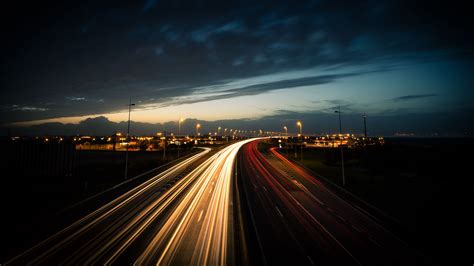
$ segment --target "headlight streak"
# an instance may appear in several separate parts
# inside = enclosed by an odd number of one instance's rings
[[[232,173],[238,150],[252,139],[238,142],[222,149],[199,165],[185,176],[179,179],[169,189],[161,190],[164,180],[168,180],[188,168],[194,162],[209,152],[209,148],[177,164],[122,195],[9,261],[6,263],[34,264],[109,264],[127,259],[123,254],[132,248],[134,255],[130,258],[134,264],[166,264],[175,263],[198,264],[232,264],[233,248],[232,211]],[[145,238],[148,240],[142,244],[134,244]],[[145,231],[153,235],[144,235]],[[149,227],[154,229],[146,231]]]
[[[165,223],[136,262],[136,264],[149,264],[153,263],[162,264],[178,263],[193,264],[228,264],[228,252],[233,249],[229,246],[229,210],[231,203],[230,197],[233,165],[238,151],[243,145],[253,140],[245,140],[227,147],[208,160],[212,162],[202,173]],[[204,217],[200,221],[201,211],[204,210]]]
[[[270,148],[270,156],[257,150],[257,141],[247,145],[239,158],[239,162],[242,184],[250,193],[245,192],[250,210],[262,226],[258,227],[257,239],[263,239],[263,244],[260,249],[265,260],[270,260],[269,264],[309,264],[371,265],[392,264],[396,265],[415,264],[419,263],[424,265],[427,260],[421,255],[380,225],[361,209],[345,200],[330,189],[315,176],[302,167],[278,153],[276,148]],[[266,228],[270,224],[282,233],[278,235],[274,235],[271,229]]]
[[[166,170],[133,189],[127,192],[108,203],[95,211],[84,217],[33,247],[11,259],[8,263],[13,263],[21,260],[31,258],[28,261],[29,264],[40,264],[50,257],[54,256],[58,252],[66,245],[73,243],[76,238],[86,233],[90,230],[97,226],[113,214],[124,207],[133,200],[136,199],[159,184],[165,179],[183,170],[193,162],[200,158],[209,152],[210,148],[205,148],[202,152],[187,159]]]

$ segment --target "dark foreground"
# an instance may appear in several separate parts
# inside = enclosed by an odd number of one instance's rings
[[[19,264],[31,263],[48,265],[62,263],[76,264],[89,263],[193,263],[247,264],[328,265],[421,265],[458,261],[464,253],[462,248],[456,250],[460,257],[454,257],[454,245],[450,246],[468,226],[464,226],[467,220],[456,219],[449,223],[441,224],[453,217],[445,216],[462,207],[462,201],[455,205],[454,196],[446,200],[438,216],[429,213],[431,205],[419,207],[419,201],[440,203],[439,198],[427,198],[424,190],[418,198],[408,195],[399,184],[397,197],[392,199],[380,197],[375,201],[370,189],[380,184],[376,180],[368,187],[363,183],[373,179],[359,173],[366,161],[357,162],[357,155],[349,154],[347,178],[353,177],[346,187],[359,196],[350,196],[331,182],[331,178],[337,181],[337,175],[324,177],[306,168],[318,165],[318,169],[330,173],[338,169],[337,160],[328,163],[318,157],[318,153],[307,150],[303,161],[286,157],[284,152],[261,140],[234,145],[187,155],[156,172],[135,180],[111,194],[95,198],[94,203],[76,206],[65,211],[56,221],[50,218],[48,223],[58,223],[54,226],[45,226],[45,221],[35,221],[39,216],[24,209],[14,211],[15,201],[11,201],[6,212],[11,230],[9,241],[12,247],[3,250],[2,262],[14,258],[12,262]],[[358,197],[371,194],[367,199],[385,211],[390,210],[383,202],[408,202],[402,196],[409,196],[414,208],[424,215],[422,221],[431,218],[431,224],[425,224],[419,235],[397,221],[387,220],[384,214]],[[385,163],[383,169],[390,169],[386,176],[392,186],[397,183],[390,179],[397,171],[403,175],[407,172],[386,167],[392,164],[391,158],[377,158]],[[24,228],[41,239],[18,245],[29,232],[19,233]],[[426,253],[430,243],[444,247],[443,254]],[[52,194],[52,199],[59,200],[67,194]],[[29,219],[19,220],[13,213],[20,213]],[[456,233],[450,239],[446,239],[447,232]],[[451,191],[443,194],[449,196],[456,194]],[[431,191],[435,183],[425,187]],[[458,176],[454,170],[450,178]],[[34,230],[44,231],[41,235]],[[418,227],[421,221],[415,219]],[[437,231],[430,231],[436,225]],[[42,183],[44,189],[50,187]],[[448,209],[446,204],[454,204]]]

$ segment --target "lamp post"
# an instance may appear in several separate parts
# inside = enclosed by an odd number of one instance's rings
[[[363,115],[364,127],[364,140],[363,144],[365,153],[365,158],[366,166],[368,169],[369,165],[369,156],[367,148],[367,120],[367,114],[365,114]]]
[[[178,120],[178,137],[180,134],[181,123],[185,120],[182,118],[181,118]]]
[[[365,114],[363,115],[364,127],[364,137],[367,138],[367,120],[366,122],[367,118],[367,115]]]
[[[124,179],[127,179],[128,171],[128,154],[130,139],[129,135],[130,133],[130,125],[131,119],[130,121],[131,115],[131,107],[135,105],[131,101],[131,97],[129,100],[128,108],[129,106],[128,122],[126,139],[127,143],[126,148],[125,165],[125,168]]]
[[[285,141],[286,139],[285,144],[285,148],[286,154],[288,157],[288,144],[287,146],[288,142],[288,130],[287,126],[284,126],[283,128],[285,131],[285,138],[286,136]]]
[[[342,128],[341,115],[340,106],[337,108],[339,109],[334,112],[337,113],[338,113],[339,119],[339,137],[341,138],[340,145],[341,157],[341,161],[342,179],[342,183],[344,187],[345,185],[345,180],[344,163],[343,150],[342,141],[342,137],[341,139],[342,133]]]
[[[199,134],[199,128],[202,126],[199,124],[200,123],[196,124],[196,136],[199,136],[200,132]]]
[[[182,118],[181,117],[178,121],[178,134],[177,138],[178,142],[178,154],[177,156],[179,159],[180,155],[180,150],[181,140],[179,139],[180,135],[180,131],[181,123],[182,122],[185,120]]]
[[[166,132],[165,130],[162,138],[161,138],[163,141],[163,161],[167,160],[166,159],[166,149],[167,141],[166,136]]]
[[[299,132],[300,132],[299,134],[301,138],[301,144],[300,148],[301,154],[301,160],[303,160],[303,142],[302,127],[302,123],[303,122],[299,121],[298,120],[297,125],[299,128]]]

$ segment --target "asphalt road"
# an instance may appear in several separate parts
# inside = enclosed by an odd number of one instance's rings
[[[259,141],[254,141],[244,146],[238,157],[239,181],[241,188],[241,200],[246,218],[249,243],[249,253],[255,264],[318,265],[418,265],[427,263],[423,257],[379,224],[366,213],[347,202],[329,189],[315,177],[293,162],[288,160],[273,148],[267,153],[261,153],[257,147]]]
[[[44,265],[67,264],[104,264],[108,263],[129,264],[232,264],[234,248],[233,246],[232,177],[234,164],[239,148],[250,140],[245,140],[223,148],[185,175],[180,174],[194,162],[208,153],[208,149],[181,162],[136,187],[26,251],[10,260],[5,264],[40,264]]]
[[[207,149],[180,162],[127,192],[7,262],[6,264],[38,264],[45,265],[68,264],[128,264],[147,265],[151,264],[206,265],[252,264],[261,265],[401,265],[424,264],[424,258],[414,251],[379,224],[366,213],[341,198],[308,172],[273,149],[263,153],[256,148],[260,140],[251,139],[238,142],[223,148],[211,155]]]

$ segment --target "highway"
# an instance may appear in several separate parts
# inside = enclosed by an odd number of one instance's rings
[[[367,213],[341,198],[306,170],[283,156],[275,148],[265,151],[258,150],[258,144],[262,139],[242,140],[212,152],[209,148],[180,162],[120,196],[5,263],[15,265],[97,264],[176,265],[228,265],[235,264],[278,265],[402,265],[424,264],[423,258],[379,224]]]
[[[67,264],[146,264],[231,264],[234,254],[232,198],[232,175],[235,161],[239,148],[251,140],[245,140],[225,147],[194,168],[193,163],[209,154],[210,148],[177,164],[122,195],[28,250],[11,259],[5,264],[39,264],[44,265]],[[181,174],[192,165],[192,170],[185,175]]]
[[[285,158],[275,148],[265,151],[258,151],[258,141],[254,141],[244,146],[238,157],[239,184],[241,188],[241,199],[247,223],[249,241],[256,244],[249,244],[249,255],[254,258],[253,263],[272,265],[278,264],[299,265],[416,265],[425,263],[423,257],[417,253],[380,225],[366,213],[347,202],[329,189],[319,180],[297,164]]]

